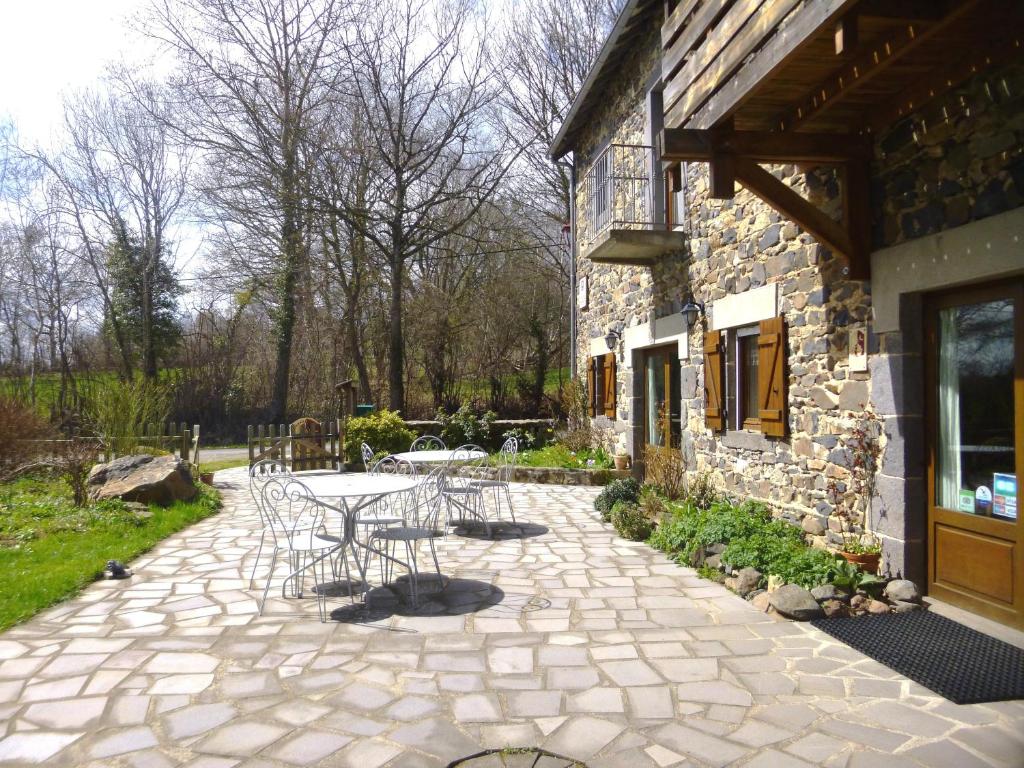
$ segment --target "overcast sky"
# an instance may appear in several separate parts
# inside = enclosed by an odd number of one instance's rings
[[[94,85],[108,61],[124,58],[133,61],[142,58],[148,45],[130,32],[126,20],[144,4],[145,0],[5,0],[0,36],[0,119],[14,119],[21,141],[46,143],[54,127],[59,125],[62,117],[61,93],[66,90]]]

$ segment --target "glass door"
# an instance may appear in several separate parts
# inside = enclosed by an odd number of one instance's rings
[[[679,447],[681,434],[681,405],[680,370],[677,345],[673,345],[651,350],[645,354],[644,375],[644,411],[645,441],[648,446],[659,448]]]
[[[1024,552],[1018,510],[1018,478],[1021,474],[1024,389],[1022,354],[1024,287],[1018,282],[1002,287],[958,291],[933,299],[929,311],[927,378],[929,399],[929,591],[937,596],[1010,624],[1022,625],[1024,587],[1020,554]]]

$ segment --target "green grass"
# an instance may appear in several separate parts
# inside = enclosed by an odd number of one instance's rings
[[[71,502],[70,491],[62,481],[36,478],[25,478],[0,486],[0,629],[5,629],[74,594],[100,576],[108,559],[130,561],[173,533],[214,513],[220,507],[216,491],[202,486],[200,495],[190,502],[179,502],[165,508],[152,505],[150,518],[139,518],[120,502],[112,501],[95,503],[83,508],[75,508]]]
[[[248,458],[241,458],[239,459],[229,459],[200,463],[200,472],[214,472],[244,466],[248,467]]]
[[[613,465],[613,461],[602,449],[578,451],[574,453],[561,444],[555,443],[539,449],[528,450],[521,452],[517,458],[517,465],[529,467],[554,467],[568,469],[610,469]]]

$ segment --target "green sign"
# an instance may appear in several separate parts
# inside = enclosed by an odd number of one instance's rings
[[[973,514],[975,511],[975,495],[973,491],[966,489],[959,489],[959,511]]]

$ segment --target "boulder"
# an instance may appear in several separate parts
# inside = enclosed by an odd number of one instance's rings
[[[890,608],[887,603],[877,600],[872,599],[867,602],[867,612],[875,615],[890,613]]]
[[[835,600],[840,599],[840,594],[838,589],[832,584],[824,584],[814,587],[811,591],[812,596],[818,601],[821,602],[828,600]]]
[[[757,588],[762,578],[761,572],[751,567],[745,567],[739,571],[736,577],[736,582],[735,591],[740,595],[744,597]]]
[[[896,600],[892,601],[892,608],[897,613],[906,613],[922,609],[922,605],[920,603]]]
[[[706,553],[710,555],[722,554],[725,550],[727,545],[723,543],[714,543],[706,548]]]
[[[770,593],[770,602],[777,612],[789,618],[801,621],[805,621],[823,617],[824,613],[822,609],[809,591],[795,584],[785,584],[775,591]]]
[[[887,584],[884,591],[885,597],[892,601],[915,602],[919,602],[921,598],[920,592],[914,582],[904,579],[894,579]]]
[[[94,466],[88,478],[89,496],[94,500],[118,499],[146,504],[153,503],[167,505],[179,500],[191,500],[198,492],[187,463],[172,455],[158,456],[140,454],[118,458],[111,462]]]
[[[721,568],[721,555],[715,554],[705,558],[703,565],[708,568],[719,569]]]
[[[814,536],[820,536],[825,534],[826,530],[825,525],[816,517],[808,515],[802,519],[801,524],[803,531]]]

